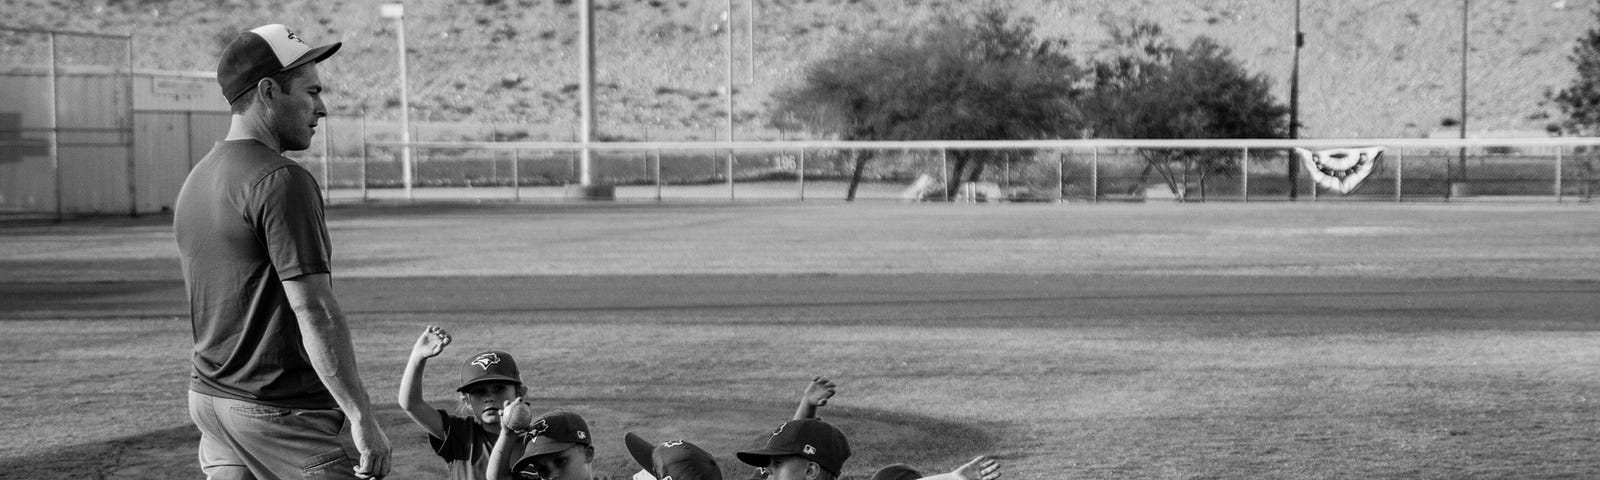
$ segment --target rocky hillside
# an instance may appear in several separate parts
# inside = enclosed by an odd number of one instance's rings
[[[731,22],[723,21],[727,0],[597,0],[597,117],[601,134],[612,138],[707,139],[725,135],[728,30],[733,32],[733,97],[739,138],[777,138],[762,125],[771,92],[800,79],[805,64],[858,35],[914,25],[943,10],[970,8],[969,2],[946,0],[755,0],[734,0]],[[1302,53],[1302,116],[1307,137],[1423,136],[1459,119],[1461,68],[1461,0],[1302,0],[1302,20],[1308,43]],[[578,10],[574,0],[407,1],[406,30],[413,119],[546,125],[552,131],[569,131],[576,117]],[[330,104],[340,113],[395,119],[399,103],[394,22],[378,16],[381,0],[0,0],[0,26],[134,34],[137,67],[168,70],[211,70],[222,44],[239,30],[266,23],[286,23],[314,43],[344,40],[344,51],[323,69],[333,88]],[[1595,24],[1595,0],[1469,0],[1468,130],[1543,130],[1560,113],[1543,102],[1547,90],[1562,88],[1574,75],[1570,60],[1573,41]],[[1093,54],[1107,22],[1154,20],[1182,43],[1202,34],[1219,40],[1253,71],[1271,77],[1277,94],[1287,103],[1295,2],[1288,0],[1012,0],[1002,3],[1038,20],[1041,34],[1071,39],[1085,57]]]

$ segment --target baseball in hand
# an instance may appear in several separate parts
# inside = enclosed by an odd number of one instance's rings
[[[509,406],[503,414],[502,419],[502,424],[504,428],[508,428],[515,432],[524,432],[530,428],[534,420],[534,413],[531,406],[528,402],[516,401]]]

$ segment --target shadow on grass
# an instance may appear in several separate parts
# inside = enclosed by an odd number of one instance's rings
[[[723,400],[576,398],[543,399],[539,403],[583,414],[595,432],[597,455],[595,469],[621,479],[638,470],[620,441],[626,432],[638,432],[654,442],[684,438],[700,445],[717,456],[725,478],[732,480],[751,478],[754,468],[738,462],[733,452],[760,447],[773,429],[789,417],[792,407]],[[908,463],[926,471],[951,468],[994,447],[996,436],[989,428],[926,416],[875,409],[832,406],[821,409],[822,417],[846,433],[854,453],[844,471],[850,477],[865,477],[877,468],[892,463]],[[0,459],[0,477],[37,479],[98,478],[137,479],[200,478],[195,450],[200,434],[191,424],[134,435],[69,446],[46,453],[24,457]],[[379,412],[380,421],[395,446],[391,479],[444,478],[444,464],[428,448],[423,432],[392,403]]]

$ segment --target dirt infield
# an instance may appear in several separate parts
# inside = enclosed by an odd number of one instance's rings
[[[730,205],[437,206],[337,208],[330,212],[340,299],[351,314],[363,371],[399,449],[397,478],[437,478],[443,470],[392,399],[410,342],[426,323],[444,324],[458,339],[443,356],[454,360],[476,348],[507,348],[531,365],[537,407],[569,407],[590,417],[599,439],[600,470],[619,476],[633,471],[619,440],[624,432],[696,440],[718,455],[731,479],[750,474],[731,456],[791,413],[800,383],[814,373],[839,378],[842,392],[823,416],[843,426],[857,452],[846,469],[858,478],[894,461],[940,470],[978,453],[998,454],[1009,478],[1596,478],[1600,341],[1599,210],[1569,206],[1255,205],[1158,206]],[[0,350],[0,426],[13,433],[0,446],[0,478],[194,478],[193,437],[182,402],[189,326],[167,218],[89,220],[62,224],[0,225]],[[449,404],[450,362],[434,362],[424,385],[430,402]]]

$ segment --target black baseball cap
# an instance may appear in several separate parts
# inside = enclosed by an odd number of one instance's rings
[[[217,78],[224,96],[230,104],[252,88],[263,78],[313,62],[320,62],[335,53],[343,43],[338,42],[314,48],[307,45],[292,31],[282,24],[269,24],[240,33],[223,50],[217,70]]]
[[[585,420],[579,414],[563,411],[552,411],[546,413],[532,423],[526,435],[533,438],[526,447],[523,455],[513,466],[513,472],[522,471],[535,456],[560,452],[576,445],[592,445],[592,436]]]
[[[467,359],[461,366],[461,384],[456,391],[465,392],[470,386],[480,383],[492,381],[507,381],[521,386],[520,371],[511,355],[503,351],[490,350],[479,353]]]
[[[851,453],[845,436],[835,427],[821,420],[808,418],[790,421],[778,427],[772,434],[764,448],[758,450],[737,452],[736,456],[743,462],[752,466],[765,467],[769,465],[772,457],[783,456],[799,456],[816,463],[835,477],[839,476],[843,465]]]
[[[925,477],[911,467],[905,464],[894,464],[883,467],[874,473],[870,480],[916,480]]]
[[[708,452],[692,443],[680,439],[656,444],[647,441],[635,433],[630,432],[625,435],[625,443],[631,455],[638,464],[658,480],[722,480],[721,471],[714,457]]]

